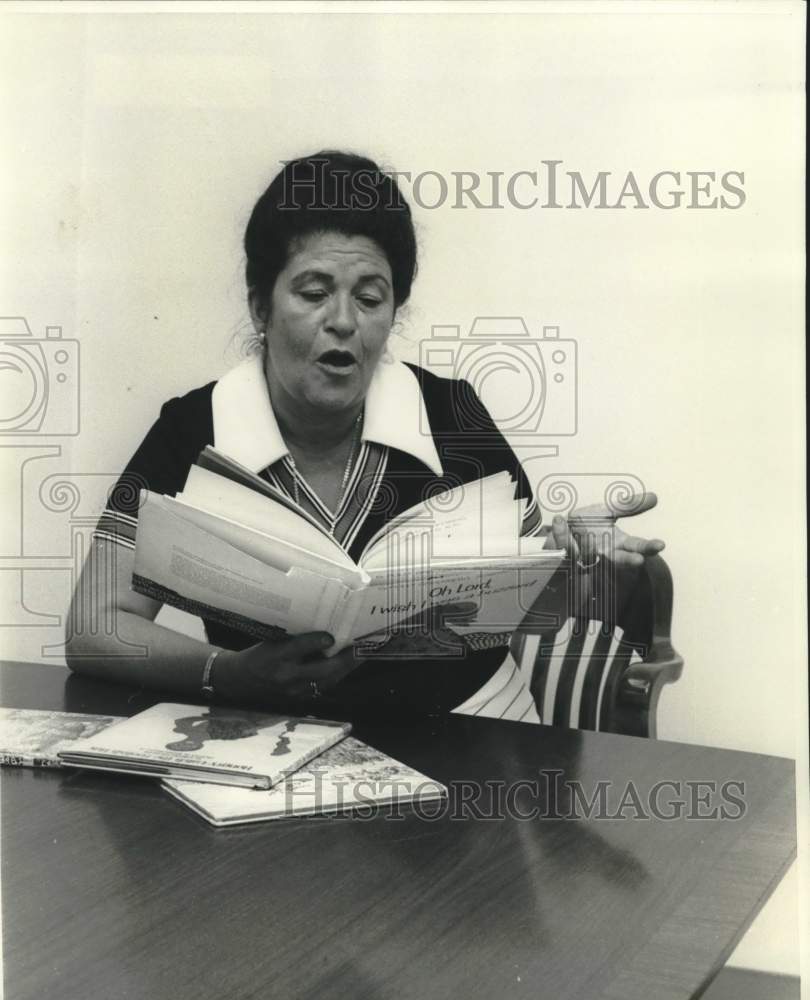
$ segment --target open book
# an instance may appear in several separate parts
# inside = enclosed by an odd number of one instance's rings
[[[564,552],[544,549],[544,538],[519,538],[526,500],[514,498],[515,485],[506,471],[445,491],[395,516],[369,541],[356,563],[326,529],[265,480],[209,446],[192,467],[182,492],[174,498],[142,491],[132,588],[164,603],[232,625],[261,639],[322,629],[335,637],[332,654],[362,637],[384,633],[440,604],[474,603],[478,611],[467,629],[479,632],[511,631],[519,624],[559,564]]]

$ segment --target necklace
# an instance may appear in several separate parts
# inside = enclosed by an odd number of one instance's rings
[[[334,510],[329,520],[329,535],[334,536],[338,518],[344,501],[346,488],[352,471],[356,450],[360,434],[362,415],[362,410],[354,424],[351,442],[341,482],[340,490]],[[299,483],[304,485],[304,479],[298,469],[292,454],[288,454],[292,473],[294,503],[300,507],[300,494]]]

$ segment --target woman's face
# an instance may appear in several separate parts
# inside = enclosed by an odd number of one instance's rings
[[[272,399],[280,401],[279,393],[293,403],[318,410],[335,412],[355,408],[364,398],[374,370],[385,347],[395,314],[392,275],[386,255],[374,241],[364,237],[327,232],[312,234],[293,243],[287,263],[275,282],[267,324],[267,376]],[[254,303],[250,303],[255,322],[260,323]]]

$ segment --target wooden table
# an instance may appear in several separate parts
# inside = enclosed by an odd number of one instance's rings
[[[7,1000],[184,1000],[315,997],[348,999],[534,997],[663,1000],[696,996],[719,969],[795,855],[794,768],[790,760],[712,748],[461,717],[404,728],[365,727],[356,735],[452,786],[449,804],[434,821],[406,811],[403,819],[295,818],[224,831],[210,827],[146,778],[7,768],[2,775],[3,917]],[[63,668],[9,663],[2,668],[0,700],[4,706],[131,714],[160,699],[70,676]],[[739,819],[648,818],[651,790],[662,780],[681,782],[681,799],[688,801],[687,781],[744,781],[744,813]],[[600,780],[609,782],[608,807],[614,814],[631,781],[643,808],[625,808],[625,819],[589,818],[574,807],[573,781],[592,799]],[[513,810],[536,816],[492,818],[510,787]],[[704,787],[704,813],[723,801]],[[676,795],[668,785],[659,803],[668,810]]]

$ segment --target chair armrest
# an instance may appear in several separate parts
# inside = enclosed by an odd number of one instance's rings
[[[651,738],[655,738],[657,706],[661,691],[665,684],[674,682],[681,676],[683,660],[666,639],[661,639],[652,646],[645,661],[630,664],[619,679],[609,731]]]

